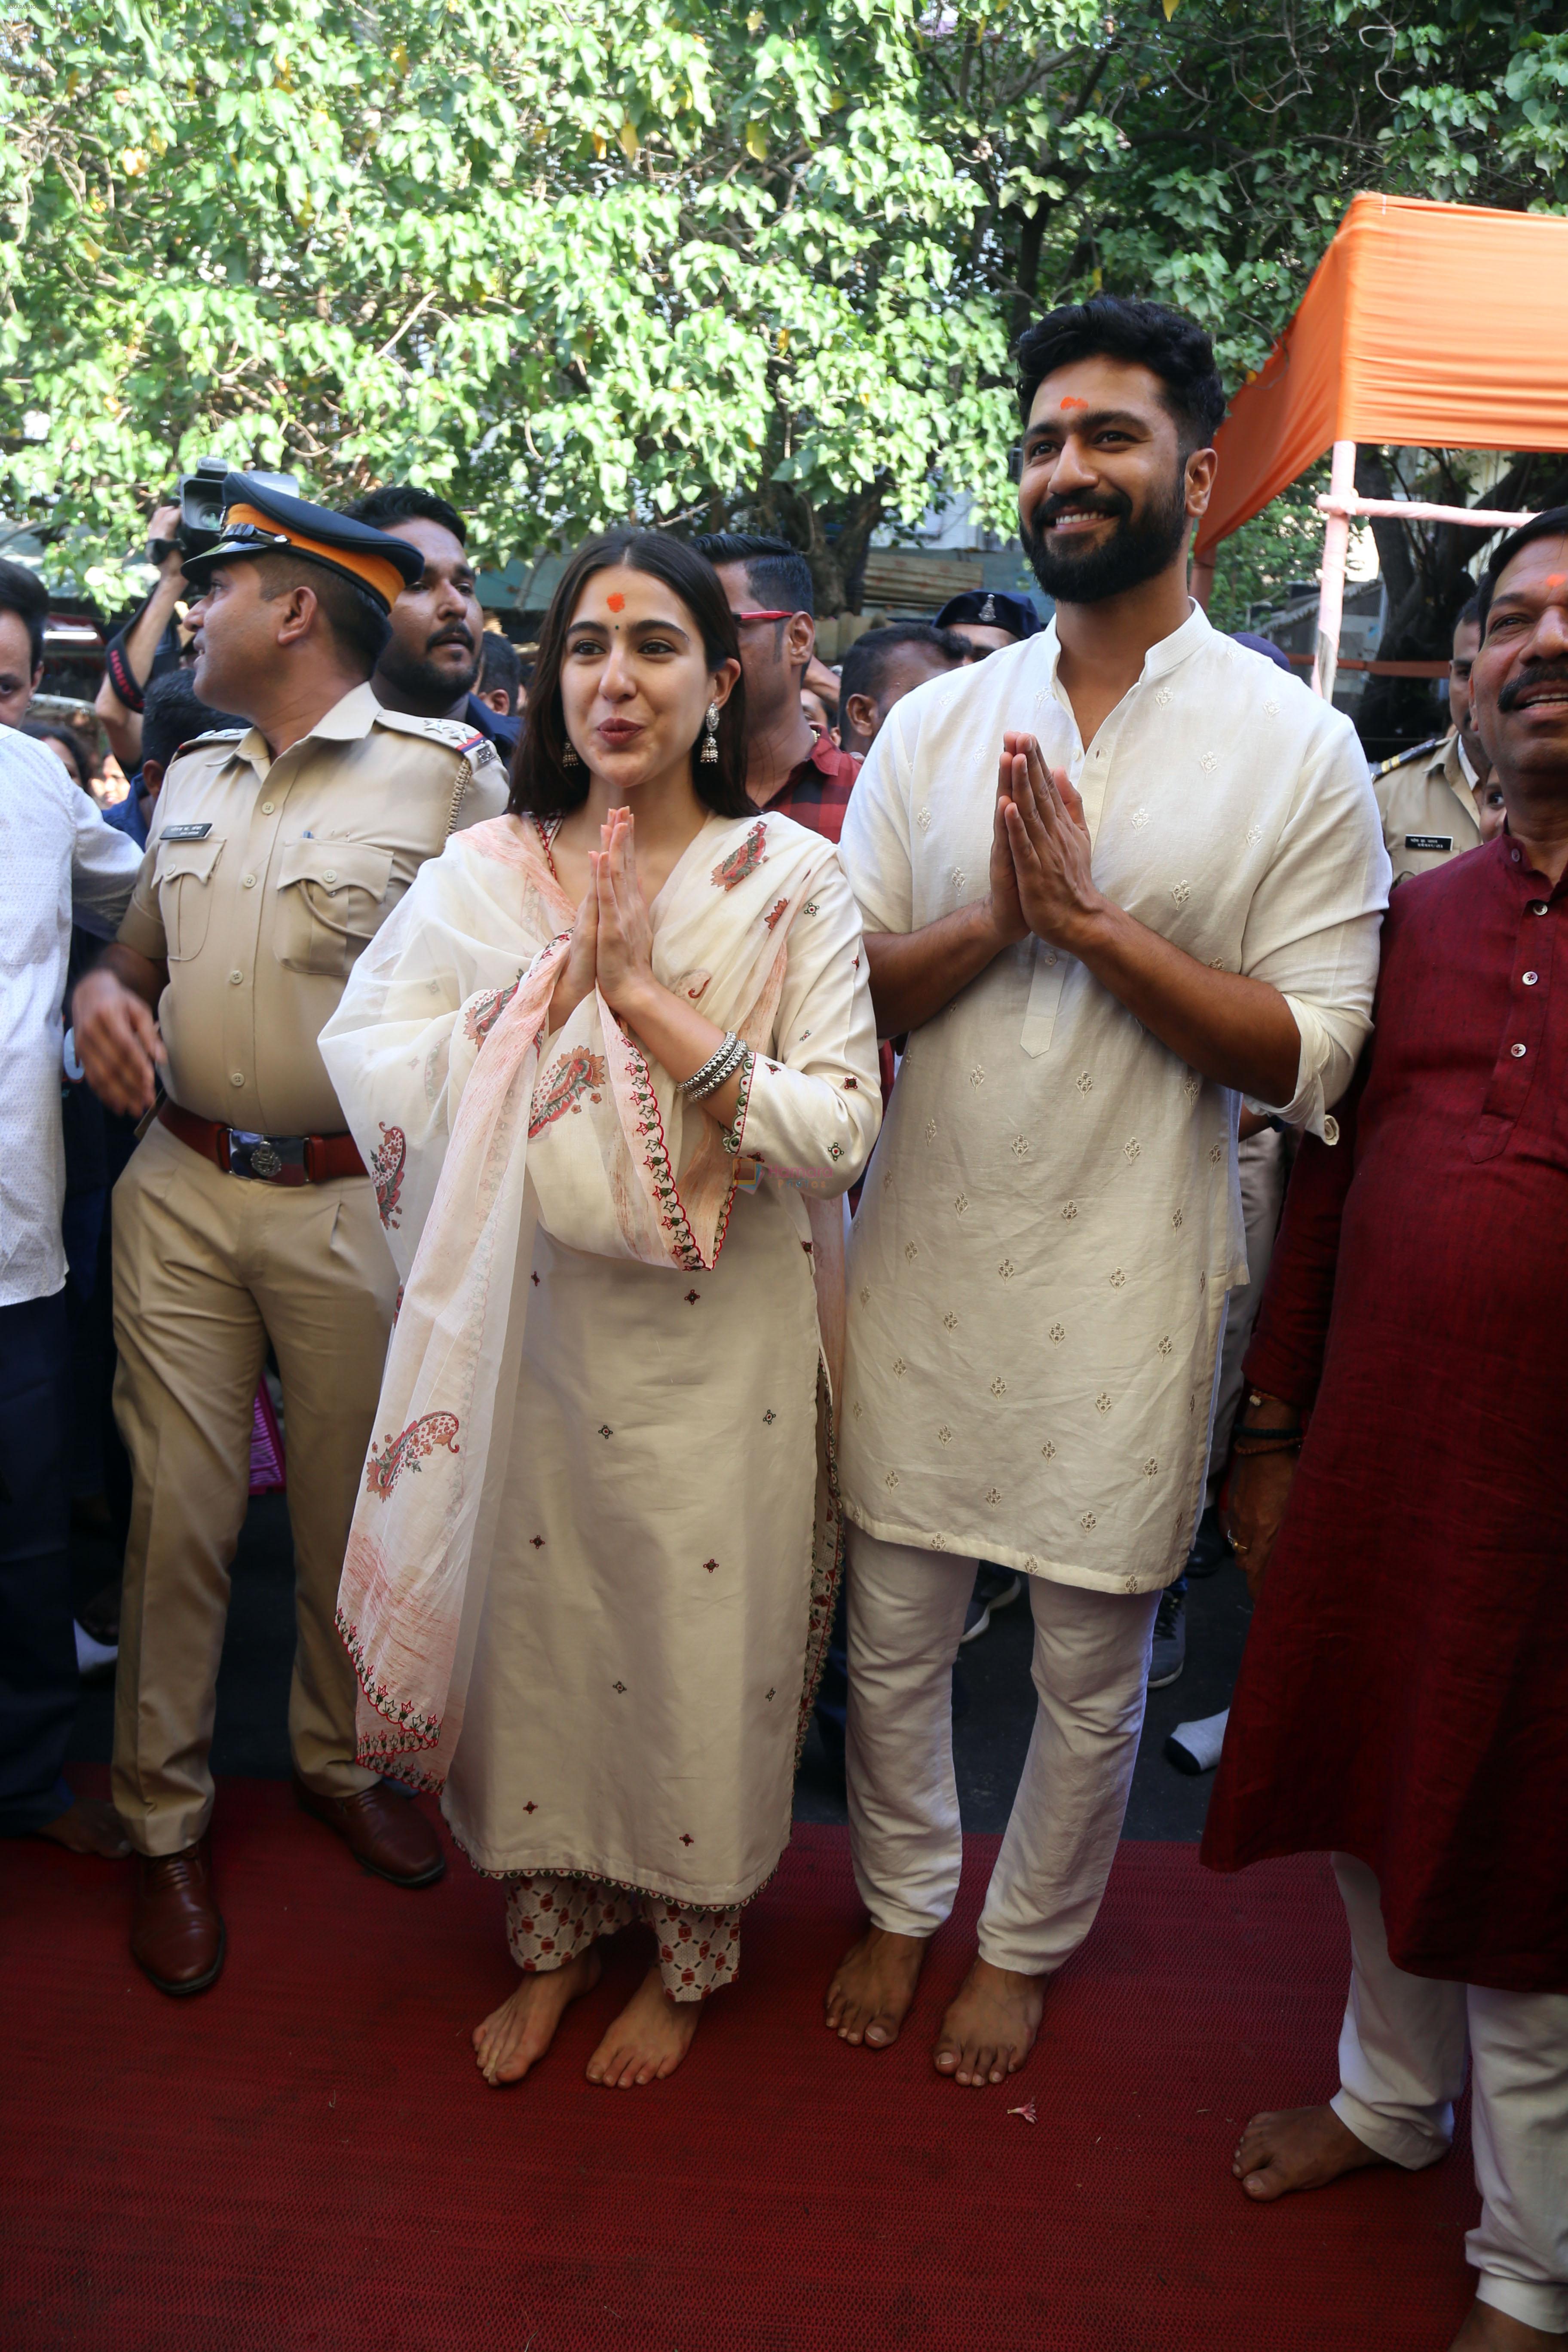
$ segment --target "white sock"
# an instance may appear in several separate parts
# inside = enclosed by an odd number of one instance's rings
[[[1208,1717],[1179,1724],[1164,1743],[1167,1758],[1181,1769],[1194,1774],[1204,1773],[1215,1769],[1219,1759],[1228,1717],[1228,1707]]]

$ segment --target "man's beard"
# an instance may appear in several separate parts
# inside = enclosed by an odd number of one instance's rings
[[[414,658],[405,652],[395,638],[390,641],[378,667],[379,674],[391,687],[437,711],[444,710],[460,698],[473,691],[483,664],[477,649],[470,647],[470,666],[466,673],[445,670],[430,658]]]
[[[1129,592],[1170,567],[1191,526],[1185,509],[1184,467],[1163,499],[1135,519],[1126,493],[1106,488],[1089,497],[1065,495],[1045,500],[1035,516],[1020,523],[1021,541],[1041,588],[1056,601],[1066,604],[1092,604]],[[1101,542],[1071,553],[1072,541],[1057,541],[1047,529],[1054,516],[1076,509],[1116,517],[1116,526]]]

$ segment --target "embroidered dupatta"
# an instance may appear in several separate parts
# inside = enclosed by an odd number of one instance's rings
[[[490,1450],[512,1433],[496,1413],[517,1391],[536,1222],[569,1248],[676,1269],[711,1267],[721,1251],[744,1155],[745,1092],[730,1132],[683,1102],[594,991],[552,1036],[547,1014],[574,918],[537,824],[505,817],[458,836],[420,878],[365,955],[321,1043],[350,1124],[371,1166],[389,1240],[405,1276],[340,1591],[337,1622],[360,1679],[359,1759],[439,1789],[458,1738],[505,1469]],[[815,835],[769,815],[707,821],[653,903],[655,974],[759,1052],[770,1045],[793,921],[828,849]],[[822,1328],[835,1355],[842,1332],[842,1202],[811,1201]],[[825,1429],[816,1536],[832,1545],[831,1574],[815,1580],[807,1683],[814,1685],[826,1637],[840,1530]],[[421,1063],[430,1130],[418,1139],[377,1119],[377,1074],[395,1058],[404,1071]],[[515,978],[495,981],[510,950]]]

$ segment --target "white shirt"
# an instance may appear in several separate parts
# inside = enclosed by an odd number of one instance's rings
[[[60,1107],[63,1000],[72,920],[104,939],[112,938],[129,900],[142,858],[133,841],[105,824],[100,811],[50,753],[14,730],[0,729],[0,1307],[55,1294],[67,1278],[60,1224],[66,1177]]]
[[[1072,957],[1031,938],[1005,952],[910,1039],[851,1232],[841,1477],[848,1517],[884,1539],[981,1557],[1086,1588],[1141,1592],[1168,1583],[1184,1559],[1201,1501],[1225,1292],[1247,1277],[1236,1149],[1240,1097],[1188,1070]],[[1029,730],[1080,791],[1093,845],[1093,879],[1111,900],[1205,964],[1266,981],[1283,992],[1302,1036],[1295,1093],[1279,1114],[1333,1139],[1326,1109],[1350,1081],[1370,1020],[1390,870],[1363,757],[1349,721],[1264,657],[1214,632],[1198,608],[1149,653],[1140,680],[1104,721],[1087,756],[1057,673],[1057,629],[925,685],[896,706],[875,741],[847,812],[840,854],[870,931],[910,932],[985,893],[1002,733]]]

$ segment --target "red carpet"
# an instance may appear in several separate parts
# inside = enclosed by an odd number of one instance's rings
[[[491,2092],[472,2066],[468,2030],[514,1982],[500,1935],[501,1895],[460,1860],[437,1890],[409,1895],[368,1879],[279,1784],[226,1783],[219,1792],[216,1865],[231,1937],[226,1973],[211,1994],[176,2005],[148,1988],[125,1953],[129,1867],[79,1861],[37,1842],[0,1847],[0,1961],[5,2056],[0,2069],[0,2340],[10,2352],[1443,2352],[1470,2294],[1460,2240],[1475,2211],[1467,2144],[1425,2177],[1373,2173],[1262,2211],[1247,2207],[1227,2173],[1237,2126],[1255,2106],[1321,2098],[1331,2087],[1347,1953],[1326,1865],[1277,1864],[1216,1882],[1182,1845],[1124,1844],[1094,1937],[1053,1989],[1036,2056],[1008,2090],[963,2091],[931,2074],[929,2038],[961,1962],[994,1841],[973,1840],[960,1914],[935,1948],[911,2029],[891,2053],[849,2052],[820,2025],[822,1989],[857,1916],[844,1832],[802,1829],[775,1884],[746,1916],[741,1984],[713,2001],[685,2069],[667,2084],[619,2094],[588,2086],[584,2063],[641,1967],[641,1946],[623,1938],[598,1991],[568,2017],[549,2061],[522,2086]],[[1005,2113],[1032,2095],[1037,2126]]]

